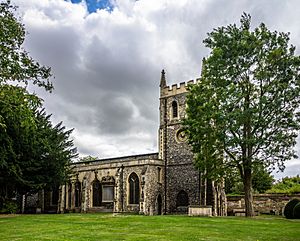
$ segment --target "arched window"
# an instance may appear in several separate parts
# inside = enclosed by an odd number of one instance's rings
[[[179,206],[188,206],[189,204],[188,194],[184,191],[182,190],[178,193],[176,203],[177,208]]]
[[[136,173],[132,173],[129,177],[129,204],[139,204],[140,189],[139,185],[139,181],[138,177]]]
[[[94,207],[101,206],[102,198],[102,190],[100,181],[97,179],[95,179],[93,183],[93,205]]]
[[[79,180],[77,180],[75,184],[75,207],[80,207],[81,205],[81,184]]]
[[[178,105],[176,101],[173,101],[172,104],[172,116],[173,118],[177,118],[178,116]]]
[[[72,184],[73,183],[69,182],[68,187],[68,208],[71,209],[72,205],[71,207],[72,203],[71,204],[72,196]]]

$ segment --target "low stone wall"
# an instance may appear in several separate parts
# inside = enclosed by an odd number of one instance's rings
[[[288,194],[259,194],[253,196],[254,202],[254,210],[260,213],[261,214],[271,214],[282,215],[282,212],[284,207],[288,201],[294,198],[296,198],[300,199],[300,194],[286,195]],[[234,213],[234,209],[244,209],[245,205],[244,196],[240,195],[236,196],[227,196],[227,205],[228,215],[233,215]]]

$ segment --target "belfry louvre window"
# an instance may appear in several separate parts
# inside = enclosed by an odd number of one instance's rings
[[[157,173],[158,183],[161,183],[161,169],[159,166],[157,169]]]
[[[177,118],[178,116],[178,105],[176,101],[173,101],[172,104],[172,116],[173,118]]]
[[[129,204],[139,204],[139,198],[140,194],[139,181],[138,177],[136,173],[132,173],[129,177]]]

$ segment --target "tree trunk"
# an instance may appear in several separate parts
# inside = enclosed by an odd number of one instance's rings
[[[244,181],[243,179],[244,186],[245,198],[245,202],[246,216],[249,217],[253,217],[254,215],[253,203],[252,186],[252,180],[251,169],[246,169],[244,173]]]

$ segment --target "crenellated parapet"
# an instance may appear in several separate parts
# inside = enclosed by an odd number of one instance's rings
[[[191,85],[196,83],[201,80],[199,78],[195,80],[190,80],[186,82],[182,82],[178,84],[174,84],[170,86],[169,87],[166,83],[165,72],[163,69],[161,73],[160,93],[160,97],[167,97],[176,95],[188,92],[188,88],[187,90],[188,85]]]

